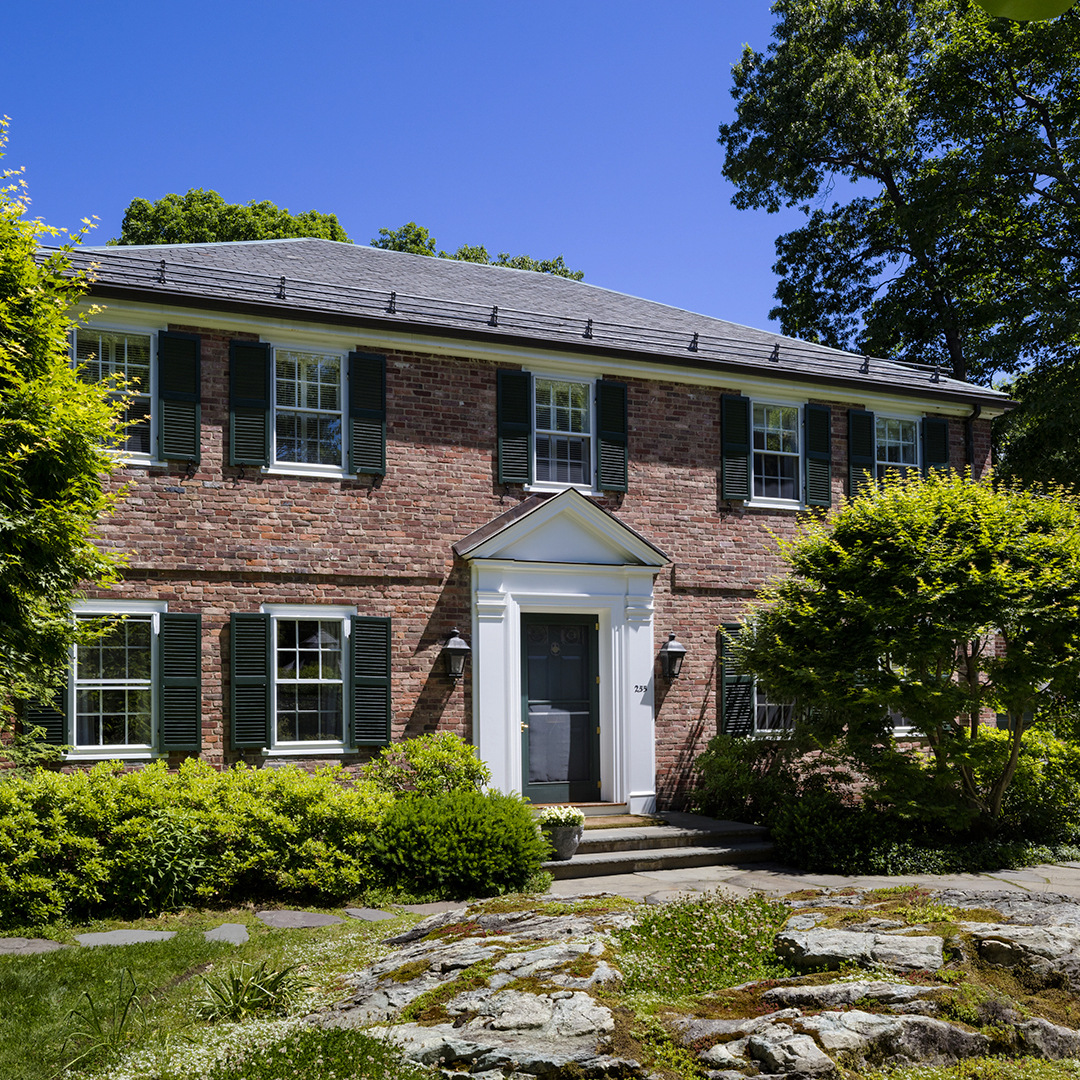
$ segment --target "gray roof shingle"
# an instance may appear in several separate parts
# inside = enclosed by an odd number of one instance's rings
[[[872,391],[976,402],[1002,407],[1009,402],[999,391],[954,380],[925,367],[866,358],[564,278],[527,271],[413,255],[318,239],[298,239],[207,244],[77,248],[70,260],[77,269],[95,263],[93,293],[207,306],[294,313],[414,331],[422,327],[470,338],[496,337],[525,344],[547,344],[578,353],[629,355],[691,366],[713,366],[760,375],[860,386]]]

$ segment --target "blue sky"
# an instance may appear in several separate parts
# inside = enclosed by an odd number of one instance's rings
[[[268,199],[292,210],[333,212],[358,244],[412,219],[429,228],[443,249],[470,243],[541,258],[560,254],[591,283],[750,325],[766,327],[774,289],[774,237],[803,219],[795,211],[776,215],[734,210],[716,138],[717,124],[731,117],[730,70],[745,42],[764,49],[773,24],[767,0],[544,0],[441,0],[254,2],[192,0],[144,2],[41,0],[9,7],[0,48],[0,112],[12,118],[6,166],[26,166],[35,217],[63,227],[95,214],[101,220],[90,244],[116,237],[127,202],[203,186],[234,202]]]

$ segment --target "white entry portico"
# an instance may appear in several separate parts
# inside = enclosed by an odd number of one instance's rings
[[[453,546],[456,553],[471,564],[472,611],[473,729],[479,756],[490,766],[494,785],[503,791],[523,791],[523,713],[522,616],[595,616],[599,742],[598,786],[594,801],[626,803],[630,813],[649,813],[655,809],[653,584],[657,572],[670,561],[661,550],[573,488],[547,499],[533,496]]]

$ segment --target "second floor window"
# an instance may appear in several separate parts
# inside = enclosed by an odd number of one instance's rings
[[[797,406],[791,406],[755,403],[753,409],[753,494],[755,498],[798,500],[800,496],[799,474],[800,454],[799,437],[800,411]]]
[[[918,440],[919,428],[918,421],[914,419],[902,419],[876,416],[876,475],[880,480],[889,472],[903,472],[918,465]]]
[[[280,462],[337,466],[342,466],[342,356],[334,354],[277,348],[275,352],[275,459]]]
[[[152,452],[152,398],[151,375],[152,335],[92,329],[81,327],[75,331],[75,361],[84,380],[96,383],[114,374],[126,379],[128,397],[124,417],[127,435],[121,447],[126,453],[150,457]]]
[[[538,378],[534,382],[535,404],[535,480],[584,485],[592,485],[591,384]]]

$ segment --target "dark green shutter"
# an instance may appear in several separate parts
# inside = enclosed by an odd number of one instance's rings
[[[751,435],[750,399],[737,395],[722,395],[721,402],[722,432],[721,499],[747,500],[751,498],[751,476],[750,469]]]
[[[157,369],[157,391],[159,400],[158,451],[160,460],[179,459],[196,463],[200,461],[201,439],[201,339],[196,335],[162,332],[158,334]]]
[[[618,492],[628,492],[628,426],[627,385],[621,382],[602,380],[596,383],[599,447],[598,477],[600,489]]]
[[[876,422],[874,413],[865,411],[851,409],[848,414],[849,442],[849,496],[853,498],[857,496],[865,485],[874,483],[876,475]]]
[[[948,469],[950,464],[948,419],[940,417],[925,417],[922,422],[923,456],[924,471]]]
[[[804,412],[805,450],[805,498],[808,506],[827,507],[831,505],[831,453],[832,449],[831,410],[827,405],[806,404]]]
[[[386,363],[385,356],[351,351],[349,355],[349,471],[358,474],[386,475]]]
[[[48,702],[38,700],[26,702],[24,714],[24,730],[39,726],[45,730],[45,741],[52,745],[68,745],[70,741],[67,721],[68,687],[64,686],[56,691],[52,700]]]
[[[270,377],[271,352],[269,344],[233,341],[230,346],[230,465],[265,465],[269,463],[270,445]]]
[[[160,715],[160,746],[161,750],[199,752],[201,748],[201,618],[199,614],[165,613],[160,616],[158,680],[158,692]]]
[[[351,685],[350,689],[352,745],[360,746],[389,745],[391,735],[391,619],[383,617],[368,617],[352,616],[351,621]]]
[[[497,376],[498,479],[499,484],[528,484],[532,478],[533,450],[532,425],[532,375],[528,372],[499,369]]]
[[[270,636],[271,618],[269,614],[248,614],[232,613],[230,623],[231,682],[230,688],[232,745],[234,749],[266,747],[270,742],[271,702],[270,694],[272,653]]]
[[[722,676],[720,682],[720,733],[741,737],[752,734],[754,726],[754,678],[739,671],[729,646],[738,636],[742,628],[740,624],[723,624],[721,638],[721,658]]]

